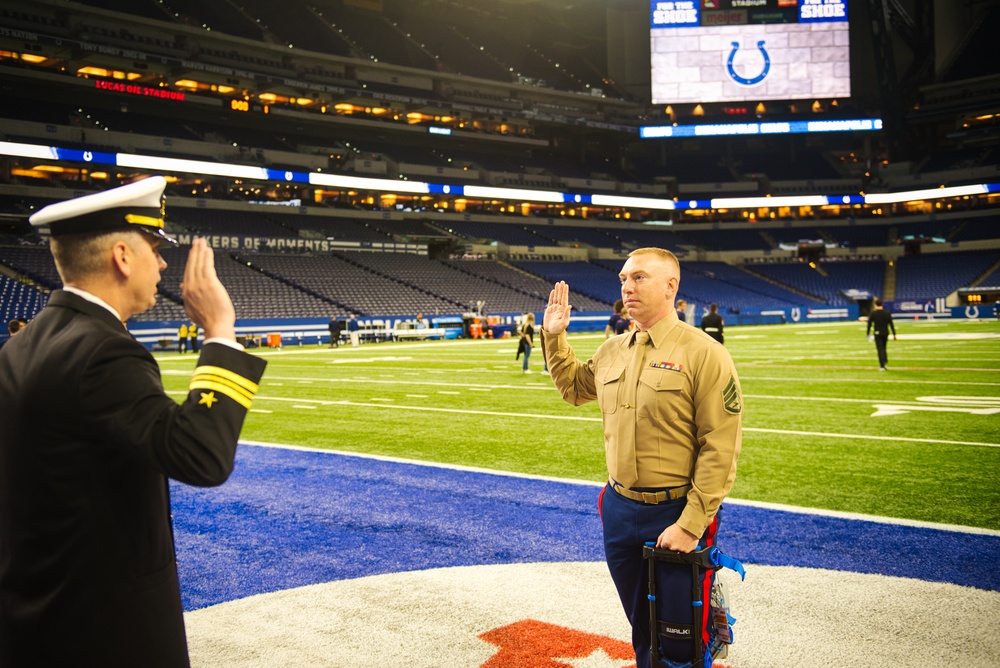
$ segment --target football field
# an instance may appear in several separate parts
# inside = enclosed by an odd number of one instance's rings
[[[743,448],[732,498],[960,526],[1000,530],[1000,325],[995,321],[934,322],[897,320],[898,341],[889,341],[889,371],[879,372],[874,345],[865,338],[865,323],[851,322],[728,328],[726,341],[741,378],[745,409]],[[522,374],[514,340],[458,340],[365,344],[356,349],[307,346],[260,352],[270,362],[241,437],[246,440],[388,456],[413,460],[598,482],[606,477],[599,410],[595,402],[578,408],[565,403],[542,370],[542,353],[537,344],[530,360],[531,374]],[[195,363],[194,355],[160,355],[167,390],[182,396]],[[579,357],[587,358],[605,338],[597,333],[570,336]]]
[[[173,522],[192,665],[232,668],[401,664],[431,668],[448,665],[484,668],[564,665],[626,668],[633,664],[627,624],[604,565],[597,494],[605,473],[599,407],[566,405],[542,370],[540,347],[531,355],[531,374],[522,374],[514,340],[433,341],[264,350],[269,365],[243,431],[234,474],[225,485],[207,490],[172,484]],[[1000,326],[995,322],[902,322],[889,346],[889,371],[880,371],[862,322],[730,328],[726,339],[741,378],[745,407],[744,438],[735,487],[723,513],[721,547],[747,563],[747,581],[730,580],[738,640],[723,665],[737,668],[998,665],[1000,651],[986,639],[997,621],[1000,580],[994,569],[1000,542]],[[160,355],[166,389],[179,399],[185,395],[195,356]],[[579,334],[570,343],[585,358],[604,340],[601,334]]]

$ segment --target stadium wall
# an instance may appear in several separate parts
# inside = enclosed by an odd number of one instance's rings
[[[418,338],[427,339],[445,339],[468,338],[468,323],[476,316],[457,313],[428,317],[428,329],[414,330],[415,315],[374,316],[358,318],[363,340],[369,342]],[[236,323],[237,338],[247,338],[264,347],[279,347],[267,345],[269,341],[280,341],[280,347],[291,346],[329,344],[328,318],[301,318],[297,319],[239,319]],[[857,320],[859,316],[858,306],[853,304],[842,307],[793,306],[781,308],[747,309],[737,314],[725,314],[726,324],[731,326]],[[183,321],[165,321],[135,322],[129,324],[129,332],[150,350],[173,350],[177,348],[178,330]],[[570,333],[588,333],[603,332],[610,315],[609,311],[573,312],[569,329]],[[491,326],[491,338],[510,337],[520,321],[522,313],[490,313],[491,318],[499,319],[498,324]],[[534,312],[539,327],[545,313]]]

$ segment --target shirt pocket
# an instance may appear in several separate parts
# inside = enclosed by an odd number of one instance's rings
[[[684,391],[686,384],[686,378],[684,374],[673,371],[652,368],[644,370],[640,376],[637,392],[637,417],[651,419],[669,423],[677,420],[682,402],[687,401]]]
[[[602,413],[607,414],[615,413],[620,404],[619,395],[625,370],[625,365],[617,366],[617,365],[608,368],[602,380],[598,400]]]

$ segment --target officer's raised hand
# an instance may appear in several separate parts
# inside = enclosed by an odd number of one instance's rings
[[[570,314],[572,307],[569,303],[569,286],[563,281],[557,282],[551,292],[545,312],[542,326],[545,332],[552,334],[558,334],[566,330],[570,320]]]
[[[186,313],[193,321],[202,327],[206,339],[218,337],[235,340],[235,310],[227,291],[217,276],[214,261],[214,252],[203,237],[193,240],[181,287]]]

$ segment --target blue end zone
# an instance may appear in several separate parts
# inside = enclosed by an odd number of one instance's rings
[[[202,489],[172,483],[173,521],[184,608],[191,610],[260,593],[384,573],[456,566],[546,561],[603,561],[601,529],[596,506],[599,487],[455,470],[332,454],[242,445],[238,451],[236,471],[222,487]],[[720,548],[747,563],[801,566],[911,577],[1000,591],[1000,575],[993,569],[993,557],[1000,552],[1000,537],[961,533],[795,513],[728,504],[720,533]]]

